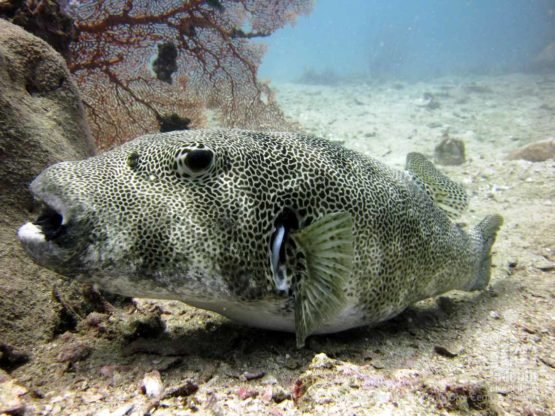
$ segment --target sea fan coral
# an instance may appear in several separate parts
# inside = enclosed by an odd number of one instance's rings
[[[287,23],[292,23],[299,14],[308,12],[312,6],[312,0],[259,1],[255,0],[191,0],[187,1],[163,0],[154,2],[145,0],[112,1],[106,0],[69,1],[64,8],[74,19],[79,38],[70,45],[69,67],[82,91],[94,134],[100,147],[120,143],[140,134],[158,130],[160,121],[172,117],[190,121],[191,128],[205,124],[208,108],[224,126],[261,129],[286,128],[287,124],[273,97],[268,85],[257,80],[257,72],[265,46],[251,39],[267,36]]]

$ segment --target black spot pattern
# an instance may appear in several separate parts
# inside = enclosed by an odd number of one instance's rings
[[[354,270],[346,289],[348,301],[364,314],[363,323],[374,323],[398,313],[414,301],[462,286],[475,275],[478,244],[451,221],[407,175],[394,171],[378,162],[319,138],[289,133],[259,133],[236,130],[200,130],[143,136],[116,149],[88,160],[58,164],[45,171],[36,181],[39,192],[57,195],[69,208],[69,228],[79,229],[83,242],[78,255],[78,272],[112,290],[135,296],[155,296],[191,300],[225,300],[229,302],[246,303],[277,296],[270,264],[269,250],[277,216],[288,210],[297,214],[300,228],[328,214],[347,211],[352,214],[355,247]],[[305,258],[292,247],[288,247],[287,260],[292,276],[292,288],[305,271]],[[286,295],[283,299],[283,311],[290,311],[292,302]]]

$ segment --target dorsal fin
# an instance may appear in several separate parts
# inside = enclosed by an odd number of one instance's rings
[[[353,253],[353,235],[351,214],[346,212],[340,212],[327,215],[308,226],[294,233],[292,237],[301,248],[306,258],[306,271],[296,286],[295,301],[295,324],[297,347],[303,347],[306,337],[319,328],[321,324],[336,315],[345,303],[345,285],[352,271]]]
[[[443,174],[428,160],[422,154],[413,152],[407,155],[406,164],[406,169],[411,175],[413,179],[432,199],[438,207],[444,211],[449,218],[455,219],[461,215],[468,206],[468,197],[464,188],[461,184],[456,183]]]

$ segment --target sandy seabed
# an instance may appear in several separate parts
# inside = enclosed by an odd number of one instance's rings
[[[439,166],[443,172],[466,186],[472,201],[461,222],[473,226],[489,213],[501,213],[506,220],[494,247],[491,288],[478,294],[454,292],[415,305],[396,318],[375,328],[362,328],[335,335],[311,337],[305,350],[295,350],[293,335],[242,327],[214,314],[174,302],[136,300],[135,305],[87,318],[78,328],[33,351],[34,359],[11,375],[30,389],[29,414],[171,415],[284,415],[465,414],[520,414],[551,415],[555,410],[555,161],[535,162],[505,159],[507,154],[518,146],[555,136],[555,75],[517,75],[444,78],[418,83],[396,81],[348,83],[332,86],[276,84],[277,97],[287,116],[307,130],[402,169],[407,152],[418,151],[430,157],[444,135],[463,140],[466,146],[466,162],[458,166]],[[134,339],[124,333],[131,320],[152,321],[153,316],[167,325],[164,334]],[[165,389],[161,399],[150,398],[140,390],[146,373],[156,370]]]

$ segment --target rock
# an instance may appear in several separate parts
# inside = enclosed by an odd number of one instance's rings
[[[143,378],[140,389],[142,394],[144,394],[150,398],[160,398],[164,390],[164,386],[162,382],[160,373],[156,370],[146,373]]]
[[[555,262],[553,262],[545,258],[541,258],[533,262],[533,267],[540,270],[545,272],[549,272],[555,270]]]
[[[178,386],[167,389],[165,393],[163,398],[180,397],[184,397],[189,396],[197,392],[200,387],[196,384],[189,380]]]
[[[435,352],[440,355],[449,358],[453,358],[457,356],[462,352],[462,348],[459,346],[452,347],[448,347],[440,345],[435,345],[434,348],[434,352]]]
[[[26,407],[24,402],[20,397],[27,393],[27,389],[17,384],[15,380],[10,379],[0,382],[0,415],[24,415]]]
[[[284,365],[287,368],[291,370],[294,370],[300,367],[302,365],[301,364],[298,359],[297,359],[293,357],[288,354],[286,354]]]
[[[380,370],[386,368],[386,364],[385,361],[379,358],[375,359],[372,359],[371,366],[372,364],[372,367],[378,370]]]
[[[449,382],[436,385],[424,385],[422,386],[426,396],[434,402],[438,410],[446,410],[449,412],[460,412],[466,414],[477,411],[483,411],[481,414],[496,415],[500,413],[497,407],[492,401],[490,393],[485,385],[479,382],[475,383],[468,382],[456,383],[450,383]]]
[[[435,163],[443,165],[462,165],[465,161],[465,146],[463,141],[458,139],[449,137],[447,132],[443,134],[443,138],[439,145],[436,146],[434,150],[434,159]]]
[[[555,359],[552,358],[547,356],[538,356],[539,360],[546,365],[554,369],[555,369]]]
[[[0,2],[0,17],[6,19],[12,23],[22,27],[27,31],[39,37],[44,40],[65,57],[69,56],[70,46],[70,42],[77,39],[78,35],[76,28],[73,21],[68,15],[64,13],[63,8],[59,1],[53,0],[41,0],[40,6],[31,2],[24,2],[16,0],[4,0]]]
[[[330,358],[324,353],[319,353],[314,356],[309,366],[309,369],[330,369],[334,367],[336,363],[336,361]]]
[[[115,410],[111,411],[113,410],[110,408],[106,408],[101,410],[96,413],[96,416],[126,416],[131,415],[134,409],[135,409],[135,405],[132,403],[128,403],[119,407]]]
[[[87,315],[84,322],[88,327],[97,328],[103,328],[110,315],[98,312],[91,312],[91,313]]]
[[[259,394],[258,390],[248,388],[243,386],[238,388],[237,394],[241,400],[245,400],[249,398],[253,398],[257,397]]]
[[[499,312],[495,311],[491,311],[490,310],[489,315],[492,319],[499,320],[501,319],[501,314],[500,316]]]
[[[266,374],[264,371],[247,371],[242,374],[239,378],[244,381],[248,381],[260,379]]]
[[[457,307],[456,303],[450,298],[446,296],[441,296],[436,299],[436,301],[440,309],[447,314],[450,314],[456,311]]]
[[[534,162],[539,162],[544,161],[550,159],[555,159],[555,138],[548,138],[548,139],[540,141],[535,142],[524,146],[513,151],[507,156],[507,159],[512,160],[516,160],[520,159],[529,161]]]
[[[18,367],[28,362],[30,357],[28,353],[16,350],[11,346],[0,342],[0,369],[8,371],[12,371]]]
[[[269,385],[264,389],[264,390],[261,396],[262,400],[268,402],[272,400],[273,392],[273,386]]]
[[[285,400],[290,400],[292,396],[290,392],[286,391],[282,386],[278,385],[274,386],[272,390],[272,394],[271,398],[274,402],[279,404]]]
[[[89,346],[79,342],[70,342],[64,346],[55,359],[59,362],[74,363],[85,359],[91,354],[92,350]]]
[[[307,384],[310,385],[310,383],[307,383],[300,378],[296,380],[295,379],[292,390],[292,398],[295,403],[298,403],[299,401],[306,392],[308,388]]]
[[[160,316],[160,311],[155,311],[154,314],[142,316],[132,320],[128,321],[122,329],[123,335],[126,341],[129,342],[141,338],[147,339],[156,338],[164,332],[166,327]]]
[[[78,92],[71,79],[63,58],[45,42],[0,18],[0,159],[0,208],[2,215],[0,226],[0,305],[0,331],[4,342],[15,347],[31,348],[34,343],[52,338],[55,333],[59,320],[60,306],[51,299],[52,284],[60,281],[59,276],[35,265],[23,251],[16,237],[17,228],[31,217],[32,197],[27,188],[30,181],[50,164],[63,160],[84,158],[94,153],[94,147]]]

